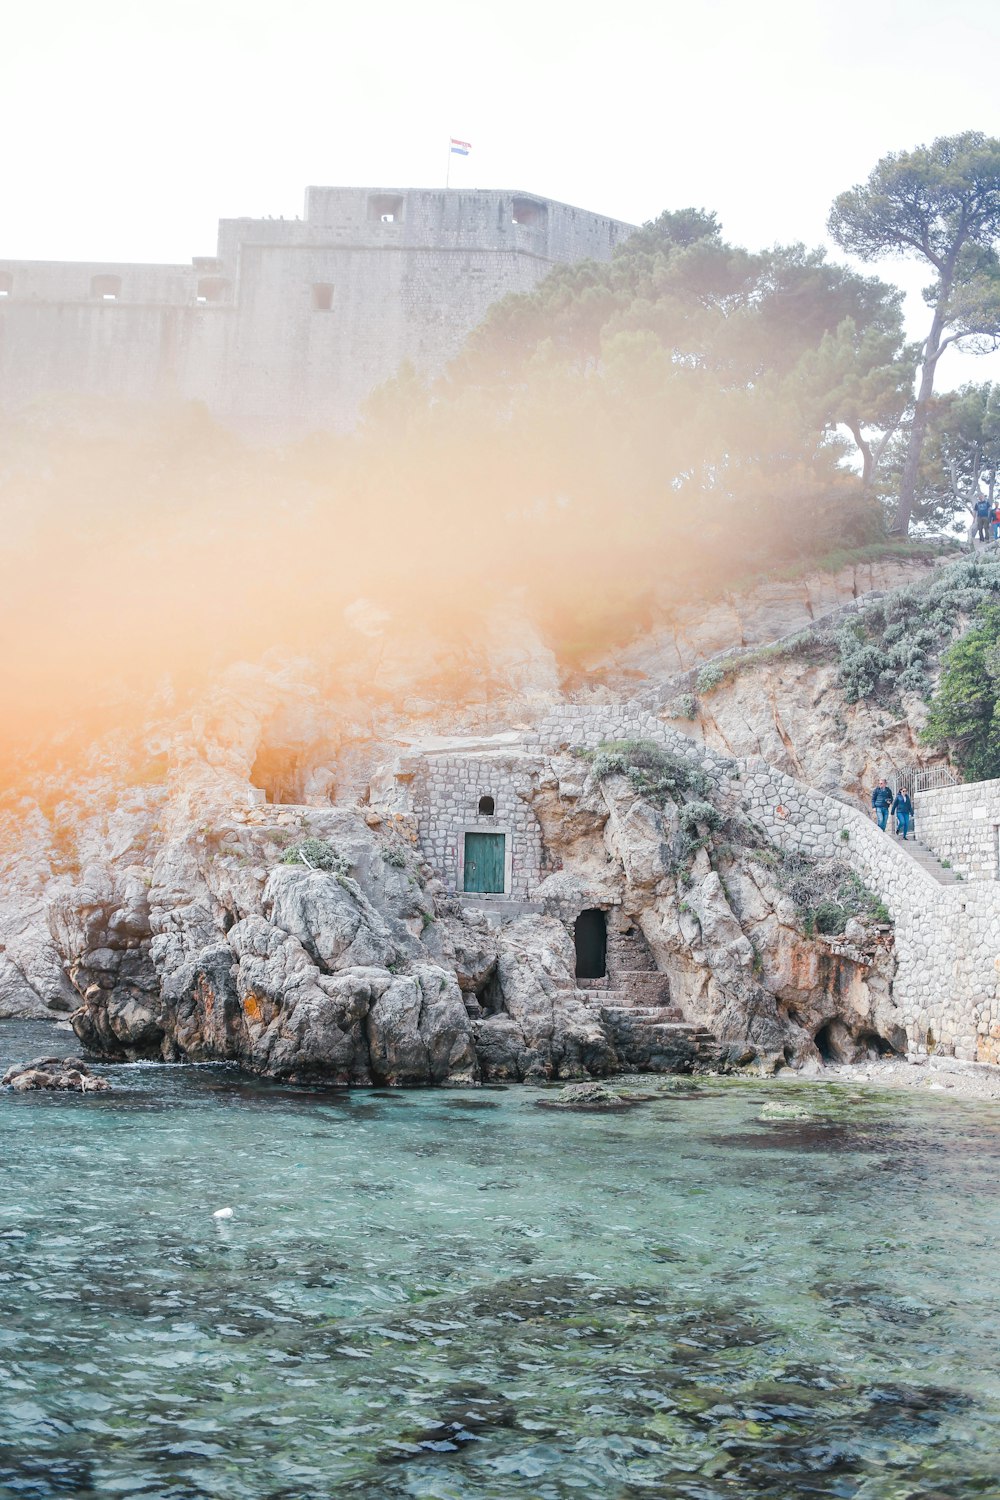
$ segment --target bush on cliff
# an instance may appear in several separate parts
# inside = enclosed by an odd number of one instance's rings
[[[297,864],[335,874],[345,874],[349,866],[343,856],[337,852],[329,842],[313,837],[307,837],[289,848],[282,857],[282,863],[292,865]]]
[[[650,741],[625,740],[603,744],[590,756],[594,775],[601,781],[618,774],[626,776],[639,794],[654,805],[663,808],[668,801],[680,802],[687,791],[703,798],[711,786],[709,780],[699,767],[677,754]]]
[[[1000,778],[1000,602],[980,609],[977,623],[946,652],[939,687],[931,703],[930,714],[921,738],[927,744],[948,747],[952,758],[969,781]]]
[[[964,559],[939,570],[931,580],[899,589],[872,603],[845,623],[836,638],[840,657],[840,678],[846,700],[852,703],[864,699],[887,699],[899,691],[929,692],[929,671],[941,652],[948,646],[960,621],[1000,598],[1000,556],[991,554]]]

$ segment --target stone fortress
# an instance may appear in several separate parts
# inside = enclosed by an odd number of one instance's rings
[[[71,397],[203,402],[215,419],[248,436],[279,441],[353,426],[366,397],[408,361],[423,375],[439,374],[492,304],[506,294],[530,291],[556,264],[607,259],[635,226],[520,191],[308,187],[303,219],[236,219],[220,221],[216,255],[194,258],[190,265],[0,261],[0,409],[13,413],[41,400]]]

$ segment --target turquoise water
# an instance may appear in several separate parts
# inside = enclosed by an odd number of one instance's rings
[[[819,1496],[919,1500],[1000,1495],[1000,1254],[1000,1108],[817,1086],[656,1079],[657,1100],[621,1115],[570,1114],[537,1108],[542,1090],[323,1093],[258,1083],[227,1069],[136,1066],[105,1069],[117,1091],[102,1096],[0,1095],[3,1175],[0,1204],[0,1497],[314,1498],[319,1497],[681,1497],[685,1500]],[[0,1066],[72,1043],[46,1026],[0,1022]],[[808,1118],[760,1119],[765,1104],[801,1105]]]

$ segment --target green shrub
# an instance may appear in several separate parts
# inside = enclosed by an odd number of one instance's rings
[[[847,700],[884,699],[899,691],[928,692],[928,671],[951,640],[962,616],[974,616],[1000,599],[1000,558],[997,553],[965,558],[938,570],[930,578],[894,591],[881,600],[873,601],[841,627],[836,639],[840,660],[840,680]]]
[[[698,714],[698,701],[694,693],[685,693],[677,696],[670,702],[668,710],[670,717],[688,720],[693,720]]]
[[[1000,776],[1000,604],[994,603],[980,608],[978,622],[945,652],[940,683],[932,700],[926,726],[921,736],[923,742],[932,745],[946,745],[966,780],[985,780]]]
[[[838,935],[844,931],[849,915],[845,908],[835,901],[828,899],[823,899],[817,903],[813,915],[813,919],[815,930],[822,934],[831,935]]]
[[[697,834],[700,827],[704,826],[711,830],[718,829],[722,821],[719,811],[709,802],[702,800],[693,800],[684,803],[680,809],[679,820],[681,828],[688,834]]]
[[[385,863],[397,869],[401,869],[405,868],[407,863],[405,853],[397,847],[391,847],[384,852],[383,856]]]
[[[696,680],[696,687],[699,694],[707,694],[711,692],[721,684],[726,674],[725,668],[721,662],[717,661],[707,662],[699,671]]]
[[[593,754],[591,761],[593,773],[600,781],[619,774],[627,776],[638,793],[653,804],[662,807],[669,801],[677,801],[688,791],[704,797],[711,786],[709,779],[699,767],[683,757],[652,742],[644,741],[622,741],[603,744]]]
[[[298,864],[343,876],[349,869],[349,862],[326,841],[311,836],[291,846],[282,857],[281,863],[291,865]]]

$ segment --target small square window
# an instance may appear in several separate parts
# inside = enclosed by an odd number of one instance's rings
[[[329,311],[333,309],[334,288],[332,284],[324,283],[317,283],[312,286],[313,305],[316,310]]]
[[[222,301],[228,292],[229,283],[225,278],[215,277],[203,277],[198,280],[196,291],[196,299],[198,303],[205,303]]]
[[[116,301],[121,294],[121,278],[114,275],[100,274],[94,276],[91,281],[91,295],[104,301]]]
[[[0,272],[0,298],[5,298],[10,296],[13,288],[13,277],[11,273],[7,272]]]

